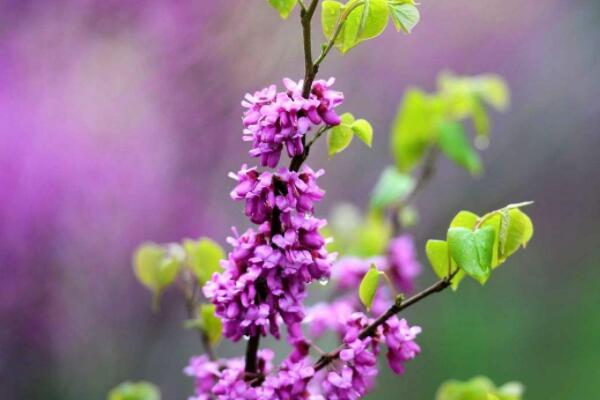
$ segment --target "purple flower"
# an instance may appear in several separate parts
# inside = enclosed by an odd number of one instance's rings
[[[414,282],[421,272],[421,266],[417,259],[413,238],[409,235],[402,235],[390,241],[388,248],[387,257],[389,268],[390,276],[394,282],[403,292],[408,293],[414,291]]]
[[[242,121],[244,126],[244,140],[252,142],[252,148],[249,153],[252,157],[259,157],[261,165],[273,168],[278,164],[283,147],[291,157],[302,154],[304,150],[303,137],[312,127],[324,123],[330,125],[339,125],[340,119],[333,109],[343,102],[343,93],[330,89],[334,82],[333,78],[327,81],[315,81],[308,99],[303,98],[301,91],[302,81],[297,83],[287,78],[283,80],[288,92],[277,92],[276,86],[272,85],[253,94],[247,94],[242,102],[242,106],[247,109],[244,113]]]
[[[296,172],[283,168],[277,173],[266,172],[259,173],[256,168],[249,168],[244,164],[238,173],[229,173],[230,177],[238,182],[231,194],[231,198],[235,200],[245,200],[245,213],[253,223],[260,224],[271,220],[274,208],[277,207],[289,222],[289,214],[293,211],[300,213],[312,213],[314,209],[314,203],[323,199],[324,192],[317,184],[317,179],[324,174],[324,170],[314,171],[309,166],[304,166],[301,172]]]
[[[419,333],[421,333],[421,328],[417,326],[410,327],[405,319],[399,319],[393,315],[383,326],[383,339],[388,348],[387,359],[392,370],[397,374],[404,374],[404,363],[409,360],[415,358],[420,351],[419,345],[414,341]]]

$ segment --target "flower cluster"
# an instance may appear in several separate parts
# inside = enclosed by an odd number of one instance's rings
[[[285,324],[293,351],[277,369],[272,369],[273,351],[265,350],[258,351],[256,368],[247,369],[242,359],[211,361],[206,356],[194,357],[184,372],[196,379],[195,394],[190,400],[228,400],[232,399],[265,400],[291,400],[296,399],[319,400],[351,400],[361,398],[372,386],[377,370],[377,356],[383,343],[387,345],[389,362],[395,372],[402,373],[404,362],[414,357],[420,349],[414,340],[420,329],[394,317],[380,326],[372,337],[361,338],[359,332],[372,321],[363,314],[355,312],[360,304],[349,302],[346,296],[320,308],[320,314],[312,312],[313,327],[321,330],[317,337],[328,328],[338,332],[345,346],[333,367],[316,372],[309,357],[310,342],[304,338],[300,323],[307,320],[303,304],[307,285],[315,280],[329,280],[336,254],[329,254],[325,248],[327,241],[320,232],[326,221],[314,216],[314,206],[325,196],[317,181],[324,171],[315,171],[306,166],[297,171],[284,168],[273,171],[264,171],[245,165],[237,172],[229,175],[237,182],[230,195],[233,200],[245,202],[244,213],[255,226],[241,234],[234,228],[232,237],[227,239],[233,248],[222,262],[223,272],[214,274],[203,288],[204,295],[215,305],[215,313],[223,321],[223,335],[231,340],[270,335],[280,339],[280,325]],[[334,80],[314,82],[308,98],[302,96],[303,83],[284,79],[286,91],[278,93],[274,85],[246,97],[242,104],[247,108],[243,118],[245,139],[252,141],[251,156],[260,157],[261,166],[276,167],[284,145],[290,157],[304,154],[304,136],[314,125],[337,125],[341,120],[334,110],[343,100],[343,95],[331,89]],[[410,238],[401,237],[393,241],[387,256],[373,261],[386,270],[403,291],[419,272]],[[339,264],[336,274],[338,290],[355,289],[371,263],[349,259]],[[372,310],[383,310],[389,303],[389,298],[380,291]]]
[[[279,327],[282,322],[290,329],[299,324],[305,316],[302,302],[306,295],[306,284],[316,280],[328,280],[335,255],[328,254],[325,248],[326,241],[319,231],[327,222],[314,216],[314,204],[323,198],[324,192],[317,184],[317,179],[325,172],[305,166],[298,172],[281,167],[277,172],[263,171],[243,165],[239,172],[229,174],[237,183],[231,194],[232,199],[245,202],[245,216],[259,226],[240,235],[234,229],[234,237],[227,239],[233,248],[223,263],[224,273],[214,275],[203,289],[206,296],[216,307],[216,314],[223,320],[225,336],[235,341],[245,336],[268,335],[280,337]],[[339,123],[339,119],[333,110],[343,99],[342,94],[329,89],[334,80],[314,82],[309,99],[302,98],[301,84],[285,79],[287,92],[277,94],[275,85],[247,97],[243,103],[248,109],[244,115],[245,133],[253,138],[252,155],[261,155],[261,164],[276,167],[281,149],[284,143],[292,157],[302,151],[302,135],[314,124],[326,123],[331,124]]]
[[[188,400],[271,400],[276,399],[287,400],[308,398],[307,384],[313,376],[315,372],[308,359],[304,359],[298,362],[284,361],[280,367],[274,373],[272,361],[274,357],[273,351],[268,349],[258,351],[258,370],[254,379],[245,379],[244,363],[241,358],[213,361],[209,360],[207,356],[198,356],[191,359],[189,364],[184,370],[185,374],[195,379],[195,395]],[[255,385],[258,381],[261,385]]]
[[[377,371],[377,357],[382,343],[385,343],[388,349],[387,356],[390,366],[395,373],[400,374],[404,373],[404,362],[414,358],[421,350],[414,340],[421,330],[418,326],[410,327],[407,322],[394,316],[378,327],[374,335],[361,339],[360,331],[373,322],[361,313],[354,313],[344,320],[345,332],[343,339],[345,347],[340,353],[341,368],[333,369],[319,376],[325,398],[333,400],[353,400],[361,398],[372,388]]]
[[[204,293],[216,306],[216,314],[223,320],[225,336],[235,341],[244,336],[265,335],[269,332],[276,337],[280,338],[279,327],[281,321],[289,327],[301,322],[304,317],[303,301],[306,295],[306,283],[316,279],[327,279],[333,259],[333,255],[329,255],[324,248],[325,241],[318,235],[318,229],[324,222],[313,217],[306,218],[294,216],[290,218],[291,225],[284,225],[284,233],[269,237],[268,222],[255,231],[251,228],[243,234],[228,239],[233,248],[224,264],[225,272],[213,275],[212,279],[204,286]]]
[[[344,98],[342,93],[331,89],[335,79],[323,80],[318,80],[313,83],[308,99],[302,96],[303,81],[295,82],[287,78],[283,81],[287,91],[278,93],[275,84],[251,94],[247,93],[241,105],[247,109],[243,116],[244,134],[244,140],[252,141],[252,148],[249,153],[252,157],[259,157],[261,165],[273,168],[278,164],[284,145],[289,156],[293,157],[302,154],[304,150],[303,137],[312,127],[322,124],[335,125],[340,124],[340,118],[333,109],[342,103]]]

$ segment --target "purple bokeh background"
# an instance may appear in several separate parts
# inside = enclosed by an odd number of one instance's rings
[[[263,1],[233,0],[225,2],[181,0],[0,1],[0,399],[101,399],[110,387],[128,378],[149,378],[160,384],[167,399],[182,398],[190,391],[181,371],[189,356],[199,350],[194,337],[180,328],[183,311],[175,293],[167,293],[163,314],[153,316],[148,309],[148,294],[134,281],[130,264],[132,250],[143,240],[164,241],[208,235],[223,243],[231,225],[243,223],[240,206],[227,199],[232,183],[225,175],[249,160],[241,135],[241,96],[287,76],[298,79],[303,71],[299,26],[294,16],[285,23]],[[600,276],[589,271],[598,264],[596,223],[600,214],[597,148],[600,144],[600,94],[599,5],[594,2],[547,0],[525,3],[515,0],[466,1],[423,1],[421,23],[409,38],[389,28],[379,39],[361,45],[344,57],[334,52],[322,67],[321,77],[337,76],[336,87],[347,94],[344,109],[371,120],[376,132],[373,151],[356,144],[331,162],[321,147],[311,155],[311,166],[328,169],[321,185],[329,192],[321,215],[342,199],[364,207],[374,180],[390,159],[386,136],[404,90],[411,84],[433,89],[437,73],[445,67],[462,74],[493,72],[506,76],[513,93],[512,109],[505,115],[496,115],[491,146],[484,154],[487,176],[476,181],[444,161],[430,189],[419,198],[422,223],[415,232],[421,248],[425,238],[441,236],[447,220],[461,207],[481,211],[515,201],[534,199],[538,204],[531,210],[538,231],[531,249],[490,288],[489,298],[476,289],[465,289],[465,302],[478,296],[485,305],[502,301],[517,281],[516,304],[528,304],[527,313],[509,323],[522,333],[506,336],[507,343],[525,348],[525,365],[501,359],[502,349],[478,351],[480,357],[497,357],[497,367],[468,361],[460,373],[495,373],[499,379],[523,379],[531,388],[532,398],[570,393],[566,382],[549,392],[539,386],[548,378],[525,369],[545,362],[544,348],[559,345],[566,332],[546,333],[552,319],[543,315],[549,305],[564,324],[592,323],[584,316],[578,319],[567,311],[599,299],[585,291]],[[430,398],[442,378],[454,377],[456,357],[468,357],[470,350],[440,353],[445,362],[425,364],[445,342],[426,334],[450,325],[439,325],[439,310],[425,306],[415,317],[424,328],[424,356],[404,380],[383,386],[415,398]],[[570,368],[599,361],[576,347],[576,354],[554,355],[564,363],[576,357]],[[567,336],[575,343],[592,343],[593,336],[581,327],[579,336]],[[582,397],[594,383],[589,376],[578,385]],[[470,323],[485,323],[477,312]]]

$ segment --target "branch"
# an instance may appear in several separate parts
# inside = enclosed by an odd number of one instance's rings
[[[305,75],[302,94],[305,99],[309,97],[312,84],[316,75],[316,71],[313,66],[312,53],[311,30],[311,22],[318,4],[319,0],[312,0],[308,7],[301,2],[301,12],[300,12],[303,35],[305,66]],[[250,337],[247,345],[245,359],[245,370],[248,381],[257,373],[257,354],[259,349],[260,339],[259,334]],[[292,158],[289,169],[293,171],[298,171],[308,156],[310,147],[305,145],[305,136],[302,140],[305,149],[301,155]],[[280,230],[279,213],[274,211],[272,218],[272,228],[274,234],[276,230]]]
[[[331,38],[326,44],[321,53],[317,59],[314,63],[313,68],[316,74],[321,63],[325,58],[334,45],[337,38],[341,32],[343,25],[352,11],[358,7],[364,4],[364,1],[359,1],[354,3],[340,15],[333,33]]]
[[[433,285],[419,293],[404,301],[395,303],[385,312],[381,315],[372,323],[363,329],[358,336],[359,339],[364,339],[371,336],[376,332],[377,328],[387,321],[391,317],[399,313],[403,310],[433,294],[442,291],[451,285],[453,277],[458,273],[458,268],[447,277],[439,281]],[[333,361],[339,356],[341,351],[345,348],[344,343],[335,349],[322,356],[314,365],[315,372],[321,370]]]
[[[260,334],[249,337],[248,344],[246,349],[245,362],[245,372],[250,376],[256,374],[257,370],[257,354],[259,349],[260,339]]]
[[[435,173],[437,159],[439,154],[436,148],[430,148],[427,154],[422,168],[414,186],[410,192],[406,196],[397,206],[392,208],[390,216],[392,221],[392,227],[393,229],[392,236],[396,236],[403,230],[398,219],[398,215],[403,208],[413,202],[417,196],[429,182]]]
[[[314,67],[312,56],[311,22],[318,4],[319,0],[312,0],[310,4],[306,10],[301,10],[301,22],[303,35],[305,66],[305,74],[302,95],[304,98],[308,98],[317,71]]]

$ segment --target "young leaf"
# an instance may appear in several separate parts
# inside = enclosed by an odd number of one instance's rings
[[[497,75],[491,74],[486,74],[474,77],[474,84],[476,93],[491,106],[500,111],[503,111],[507,109],[510,103],[510,96],[508,87],[504,80]]]
[[[495,232],[493,228],[489,227],[482,228],[475,231],[465,228],[449,228],[447,236],[449,249],[451,257],[457,264],[462,269],[469,275],[483,283],[487,280],[491,272],[492,254],[495,236]]]
[[[200,309],[199,316],[204,333],[206,334],[210,342],[213,346],[218,344],[221,338],[223,327],[222,320],[215,315],[215,305],[211,304],[203,304]]]
[[[408,172],[420,162],[430,142],[433,130],[433,124],[436,123],[439,116],[436,111],[436,107],[426,94],[419,90],[415,89],[411,89],[406,92],[404,99],[392,126],[390,147],[398,169],[402,172]]]
[[[345,5],[337,1],[331,0],[324,0],[322,3],[322,14],[321,19],[324,36],[328,39],[332,37],[335,31],[337,23],[340,19],[344,6]]]
[[[373,131],[372,127],[369,122],[363,119],[360,119],[353,122],[350,126],[356,136],[361,140],[369,147],[372,145]]]
[[[382,209],[389,205],[402,200],[414,187],[414,179],[412,176],[398,172],[397,168],[393,167],[387,167],[382,173],[373,191],[371,198],[371,207],[375,209]]]
[[[184,246],[189,266],[201,285],[210,280],[214,272],[218,272],[221,271],[220,261],[225,258],[225,253],[219,244],[208,238],[202,238],[197,241],[189,240],[184,240]]]
[[[459,122],[446,122],[439,125],[439,145],[441,149],[447,157],[459,165],[463,167],[472,174],[477,174],[481,172],[482,168],[481,161],[478,155],[472,148],[468,140],[463,127]]]
[[[327,39],[331,39],[339,22],[344,22],[335,41],[335,45],[343,54],[361,42],[378,36],[385,30],[388,20],[389,11],[385,0],[352,0],[345,4],[330,0],[325,0],[322,5],[322,26],[324,35]],[[345,21],[341,20],[345,15]]]
[[[515,252],[520,246],[525,247],[533,234],[533,225],[529,217],[519,209],[511,209],[505,212],[506,218],[505,226],[506,226],[504,235],[500,237],[499,250],[499,257],[501,261],[503,261]]]
[[[153,384],[149,382],[142,381],[140,382],[124,382],[119,385],[110,391],[107,397],[107,400],[161,400],[160,390]]]
[[[454,217],[450,224],[450,228],[459,227],[467,228],[473,230],[479,218],[479,216],[469,211],[462,210]]]
[[[426,244],[426,255],[434,271],[439,278],[446,278],[450,272],[455,270],[457,267],[455,262],[451,258],[448,251],[448,246],[447,242],[440,240],[428,240]],[[452,284],[451,286],[453,290],[457,289],[460,282],[464,277],[465,274],[463,270],[459,270],[452,280]]]
[[[380,272],[374,264],[372,264],[370,269],[365,275],[362,280],[359,287],[359,297],[363,305],[370,311],[378,286],[379,282]]]
[[[328,137],[328,151],[329,157],[333,157],[336,154],[341,152],[349,146],[351,142],[353,137],[353,133],[352,129],[348,126],[344,124],[339,125],[334,127],[330,130]]]
[[[160,246],[152,244],[144,244],[138,248],[134,256],[134,271],[136,276],[141,283],[153,292],[154,296],[154,307],[158,309],[158,304],[162,290],[174,281],[180,268],[180,261],[175,257],[171,257],[167,256],[165,249]]]
[[[271,6],[277,10],[282,18],[287,19],[290,14],[296,5],[298,0],[268,0]]]
[[[420,14],[418,9],[412,0],[388,0],[388,4],[393,21],[397,31],[403,31],[408,34],[410,34],[412,30],[418,23],[420,19]]]

